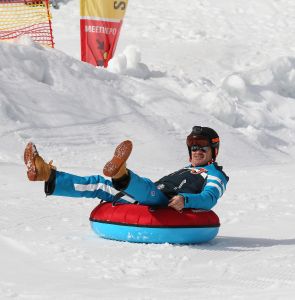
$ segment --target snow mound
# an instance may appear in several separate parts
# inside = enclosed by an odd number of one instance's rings
[[[283,151],[287,147],[293,145],[294,135],[294,77],[294,58],[282,58],[263,68],[242,73],[235,73],[224,79],[222,85],[218,86],[208,79],[203,78],[193,81],[182,74],[176,75],[150,70],[141,60],[141,54],[138,48],[131,46],[112,60],[110,64],[110,71],[83,63],[59,51],[52,49],[45,49],[28,40],[22,40],[12,44],[0,43],[0,78],[2,83],[0,93],[0,133],[3,140],[13,136],[16,149],[20,150],[29,139],[42,137],[48,143],[51,138],[50,132],[62,132],[60,138],[65,143],[64,135],[69,137],[69,145],[74,140],[82,142],[88,145],[99,143],[107,146],[106,138],[116,143],[123,138],[131,138],[143,146],[147,143],[160,150],[151,155],[153,160],[166,159],[165,150],[169,151],[169,145],[175,142],[175,151],[167,161],[175,162],[184,154],[185,137],[193,126],[197,124],[215,127],[225,141],[224,148],[232,163],[240,163],[244,160],[237,149],[246,147],[253,163],[258,159],[262,161],[272,158],[274,151]],[[11,147],[1,152],[2,161],[11,156]],[[86,138],[91,126],[92,138]],[[280,158],[288,159],[288,154],[284,153]]]
[[[134,77],[145,79],[152,78],[153,74],[146,65],[141,62],[141,53],[139,49],[137,47],[133,46],[128,46],[123,53],[119,55],[114,57],[110,62],[109,67],[109,71],[116,73],[127,75]]]

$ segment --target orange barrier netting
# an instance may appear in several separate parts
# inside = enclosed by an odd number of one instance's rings
[[[54,47],[51,22],[51,17],[48,0],[0,0],[0,40],[11,40],[23,35],[31,36],[32,40],[45,46]]]

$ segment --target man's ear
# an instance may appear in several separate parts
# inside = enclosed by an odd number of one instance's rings
[[[191,156],[190,158],[189,156],[189,162],[193,161],[192,160]]]

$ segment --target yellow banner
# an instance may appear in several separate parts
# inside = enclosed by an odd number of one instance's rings
[[[80,11],[81,17],[95,17],[107,19],[111,19],[122,20],[125,14],[126,8],[127,8],[128,0],[81,0],[80,3]]]

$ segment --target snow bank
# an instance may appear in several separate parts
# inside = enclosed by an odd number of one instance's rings
[[[0,75],[1,81],[0,100],[1,132],[2,138],[8,139],[10,134],[16,149],[20,150],[28,140],[33,139],[37,141],[42,129],[47,145],[50,140],[50,135],[45,133],[46,128],[49,132],[61,132],[62,138],[75,132],[77,136],[67,142],[73,144],[75,139],[82,140],[88,145],[95,143],[107,145],[106,139],[115,144],[123,138],[131,138],[144,147],[157,147],[159,153],[153,153],[151,160],[165,159],[165,153],[173,142],[175,151],[168,159],[168,163],[173,163],[183,156],[185,139],[192,126],[198,124],[212,126],[219,131],[225,145],[221,150],[221,159],[232,164],[243,164],[244,159],[237,150],[246,147],[254,165],[259,160],[275,159],[272,151],[285,151],[279,159],[288,159],[287,147],[293,146],[294,134],[294,59],[290,57],[281,58],[267,66],[245,72],[229,75],[220,86],[203,77],[194,82],[183,74],[176,75],[150,70],[141,60],[141,53],[137,47],[129,47],[110,62],[110,71],[90,66],[54,49],[44,49],[25,38],[17,43],[0,43]],[[11,153],[8,147],[1,150],[2,160],[6,161],[12,155],[11,160],[15,160],[16,153]],[[90,123],[96,132],[90,140],[83,137],[82,130],[89,131]],[[229,155],[230,159],[222,157],[223,150]],[[231,143],[235,144],[234,150]]]

